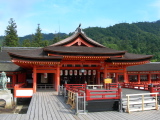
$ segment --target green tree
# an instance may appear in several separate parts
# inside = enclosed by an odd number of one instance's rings
[[[23,39],[22,46],[23,47],[31,47],[31,43],[29,39],[25,39],[24,41]]]
[[[5,46],[13,47],[17,47],[19,44],[19,39],[17,33],[17,29],[16,31],[17,26],[14,20],[12,19],[14,18],[10,18],[9,25],[8,25],[6,30],[5,31],[5,35],[4,42]]]
[[[36,32],[33,37],[33,41],[31,42],[33,42],[33,46],[36,47],[41,47],[42,39],[43,38],[42,35],[41,31],[42,31],[40,28],[40,24],[38,24],[38,26],[36,30]]]

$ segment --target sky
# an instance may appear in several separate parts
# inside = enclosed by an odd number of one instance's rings
[[[127,23],[143,22],[145,21],[152,22],[160,20],[160,0],[0,0],[0,35],[5,35],[5,31],[9,23],[10,17],[14,19],[17,26],[17,32],[19,37],[21,37],[30,34],[35,34],[36,30],[39,23],[43,33],[58,33],[56,32],[67,33],[74,32],[77,27],[81,22],[81,28],[84,29],[90,27],[103,27],[105,28],[117,24],[126,22]]]

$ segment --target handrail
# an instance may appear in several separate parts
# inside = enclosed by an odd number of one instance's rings
[[[88,85],[86,86],[90,88],[91,86],[91,89],[98,88],[102,89],[103,87],[103,85]]]
[[[86,101],[92,100],[96,100],[111,99],[121,99],[121,94],[122,90],[120,87],[115,90],[92,90],[86,89],[86,93],[85,91],[86,95]],[[100,97],[97,97],[98,96]]]
[[[21,88],[27,84],[23,83],[20,83],[22,84],[16,84],[14,87],[14,97],[17,98],[21,98],[24,97],[22,98],[32,97],[33,93],[33,88]]]
[[[109,99],[120,99],[121,97],[121,93],[122,89],[119,87],[116,88],[118,89],[107,90],[100,89],[102,90],[100,90],[96,89],[98,90],[92,89],[88,89],[89,86],[98,86],[96,87],[101,86],[103,85],[95,85],[79,84],[65,84],[65,87],[67,91],[71,91],[75,93],[78,93],[79,96],[82,96],[85,92],[86,96],[86,101],[92,100],[96,100]],[[95,96],[102,96],[98,98],[98,97]],[[98,93],[95,93],[96,92]]]
[[[49,88],[54,88],[54,84],[37,84],[37,88],[46,88],[44,89]]]
[[[142,90],[149,90],[149,88],[148,84],[138,84],[128,83],[124,83],[123,88],[128,88]]]
[[[138,111],[143,110],[141,111],[146,110],[154,109],[158,110],[157,95],[159,93],[143,93],[139,94],[126,94],[127,98],[127,112],[130,113],[132,111]],[[154,101],[151,101],[145,100],[145,96],[144,98],[145,95],[155,95],[155,99],[152,100]],[[133,101],[131,102],[130,96],[141,96],[141,101]],[[138,105],[137,104],[141,105],[142,108],[137,109],[133,108],[135,109],[130,109],[130,105],[134,105],[134,104]],[[155,107],[147,108],[145,108],[145,104],[149,104],[150,103],[154,103],[155,105]]]

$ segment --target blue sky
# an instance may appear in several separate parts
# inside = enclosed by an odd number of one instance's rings
[[[43,33],[54,33],[59,31],[66,33],[73,32],[78,26],[80,22],[82,24],[81,28],[94,27],[107,27],[116,24],[124,22],[130,23],[135,22],[149,21],[150,22],[160,20],[160,0],[0,0],[0,35],[5,35],[4,32],[8,24],[9,18],[13,18],[17,25],[18,36],[22,36],[30,34],[35,33],[38,24],[40,24]]]

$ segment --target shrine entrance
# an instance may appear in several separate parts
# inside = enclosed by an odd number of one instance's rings
[[[86,82],[89,84],[95,84],[97,83],[96,78],[97,80],[96,70],[84,70],[83,72],[80,70],[61,70],[60,81],[60,83],[61,85],[65,83],[65,81],[69,84],[84,84]]]
[[[54,88],[55,83],[54,85],[55,82],[54,75],[55,77],[54,73],[37,73],[37,88],[43,89],[42,88],[46,89],[50,88]]]

